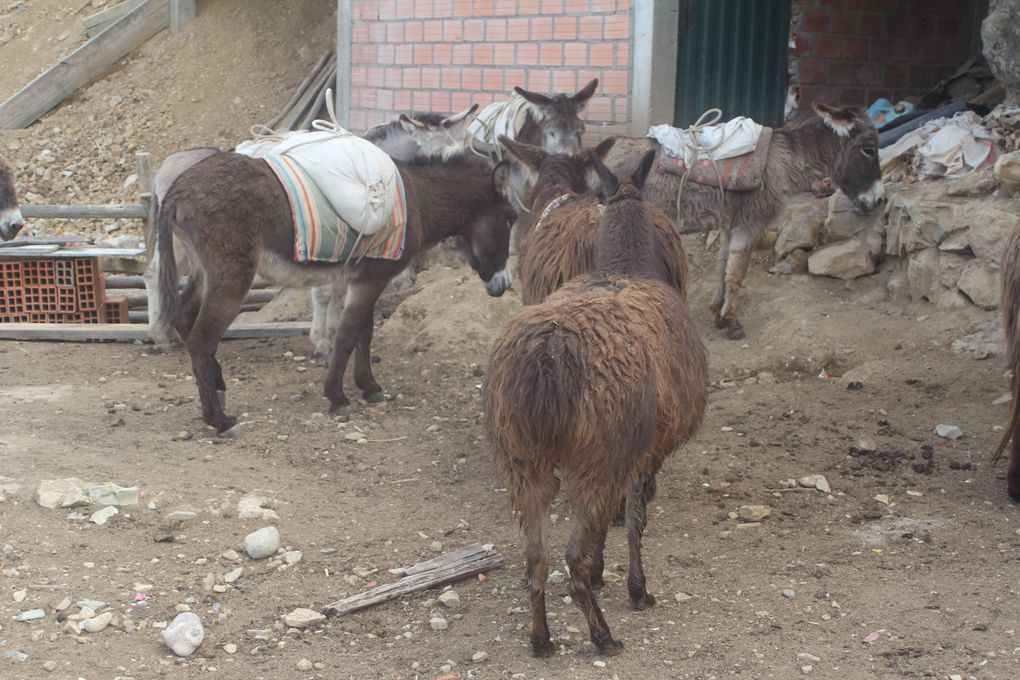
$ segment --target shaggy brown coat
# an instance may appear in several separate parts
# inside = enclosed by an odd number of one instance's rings
[[[562,481],[577,518],[566,555],[571,577],[570,593],[587,618],[591,639],[602,654],[616,654],[623,646],[614,640],[591,590],[601,571],[601,552],[611,515],[626,497],[630,568],[628,588],[633,607],[643,609],[656,601],[647,591],[640,555],[641,538],[647,519],[643,488],[654,478],[666,457],[696,434],[706,408],[708,378],[707,355],[681,294],[658,274],[652,262],[656,239],[648,213],[634,184],[624,183],[611,199],[599,223],[596,272],[573,279],[541,303],[524,308],[507,325],[494,343],[483,393],[485,426],[500,477],[527,536],[527,578],[532,610],[532,650],[538,656],[550,655],[555,648],[549,637],[544,598],[549,561],[545,543],[550,505]]]
[[[995,460],[999,458],[1012,438],[1011,456],[1007,476],[1007,487],[1010,497],[1015,501],[1020,502],[1020,225],[1018,225],[1010,236],[1002,256],[1001,267],[1001,305],[1006,338],[1008,366],[1012,373],[1011,385],[1012,397],[1011,413],[1001,441],[994,455]]]
[[[769,226],[781,213],[789,197],[810,190],[814,182],[831,176],[847,196],[862,210],[870,210],[884,198],[877,155],[878,135],[865,114],[858,109],[837,109],[815,104],[817,115],[795,124],[774,130],[764,173],[762,190],[745,192],[724,191],[725,203],[721,200],[719,189],[688,182],[684,185],[681,203],[678,210],[677,200],[682,178],[673,174],[653,171],[644,190],[645,198],[671,217],[675,217],[681,233],[721,229],[716,286],[710,307],[718,327],[725,330],[731,339],[743,338],[745,333],[737,317],[739,299],[753,250]],[[657,141],[647,138],[618,138],[607,159],[607,165],[617,173],[630,173],[645,152],[653,149],[661,153]]]

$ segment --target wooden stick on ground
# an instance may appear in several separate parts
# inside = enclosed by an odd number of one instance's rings
[[[375,588],[360,594],[348,597],[326,605],[321,611],[328,616],[341,616],[415,592],[425,590],[459,580],[500,567],[504,561],[503,556],[478,544],[473,544],[467,548],[442,555],[436,558],[411,566],[404,570],[408,575],[398,581]]]

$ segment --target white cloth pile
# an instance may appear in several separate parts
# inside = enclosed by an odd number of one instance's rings
[[[699,160],[719,160],[740,156],[754,151],[763,127],[749,118],[740,116],[724,123],[687,130],[673,127],[665,124],[650,127],[648,136],[656,139],[662,146],[667,155],[683,159],[687,167],[691,167]]]
[[[482,109],[467,127],[468,145],[475,150],[497,158],[502,158],[498,138],[501,134],[515,141],[524,124],[527,113],[528,101],[515,93],[510,100],[492,103]]]
[[[880,150],[879,157],[884,173],[896,167],[904,159],[912,155],[910,162],[914,172],[919,178],[960,177],[983,167],[994,164],[997,154],[995,143],[999,136],[985,127],[980,116],[970,111],[964,111],[951,118],[941,118],[930,121],[921,127],[905,135],[895,143]]]
[[[375,234],[388,225],[398,199],[398,171],[392,159],[381,149],[372,143],[337,126],[332,129],[322,129],[314,131],[289,131],[267,135],[243,142],[235,148],[236,152],[256,158],[272,155],[284,155],[293,160],[309,175],[326,197],[337,214],[353,229],[367,235]]]

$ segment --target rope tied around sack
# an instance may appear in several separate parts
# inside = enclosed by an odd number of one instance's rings
[[[698,134],[701,130],[718,124],[722,117],[722,111],[718,108],[709,108],[693,124],[682,130],[689,134],[692,144],[697,153],[694,160],[695,164],[699,156],[704,155],[709,159],[717,177],[721,206],[725,209],[726,202],[721,173],[718,168],[716,161],[711,152],[726,141],[724,134],[715,146],[707,148],[702,145]],[[689,177],[692,166],[681,176],[677,194],[676,222],[679,233],[684,233],[684,221],[681,208],[681,199]]]

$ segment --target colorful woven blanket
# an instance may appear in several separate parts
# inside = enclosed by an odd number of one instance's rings
[[[708,186],[734,191],[751,191],[760,189],[763,184],[763,176],[772,134],[772,128],[762,127],[754,152],[734,157],[718,160],[714,163],[710,160],[699,160],[689,168],[683,159],[670,156],[664,153],[660,154],[659,171],[679,175],[689,174],[689,181]]]
[[[365,257],[395,260],[401,257],[404,249],[407,217],[404,187],[398,171],[397,176],[397,202],[387,226],[373,235],[365,235],[353,229],[337,215],[325,195],[305,171],[292,159],[282,155],[267,155],[263,159],[275,173],[287,195],[294,221],[294,261],[299,262],[347,262]]]

